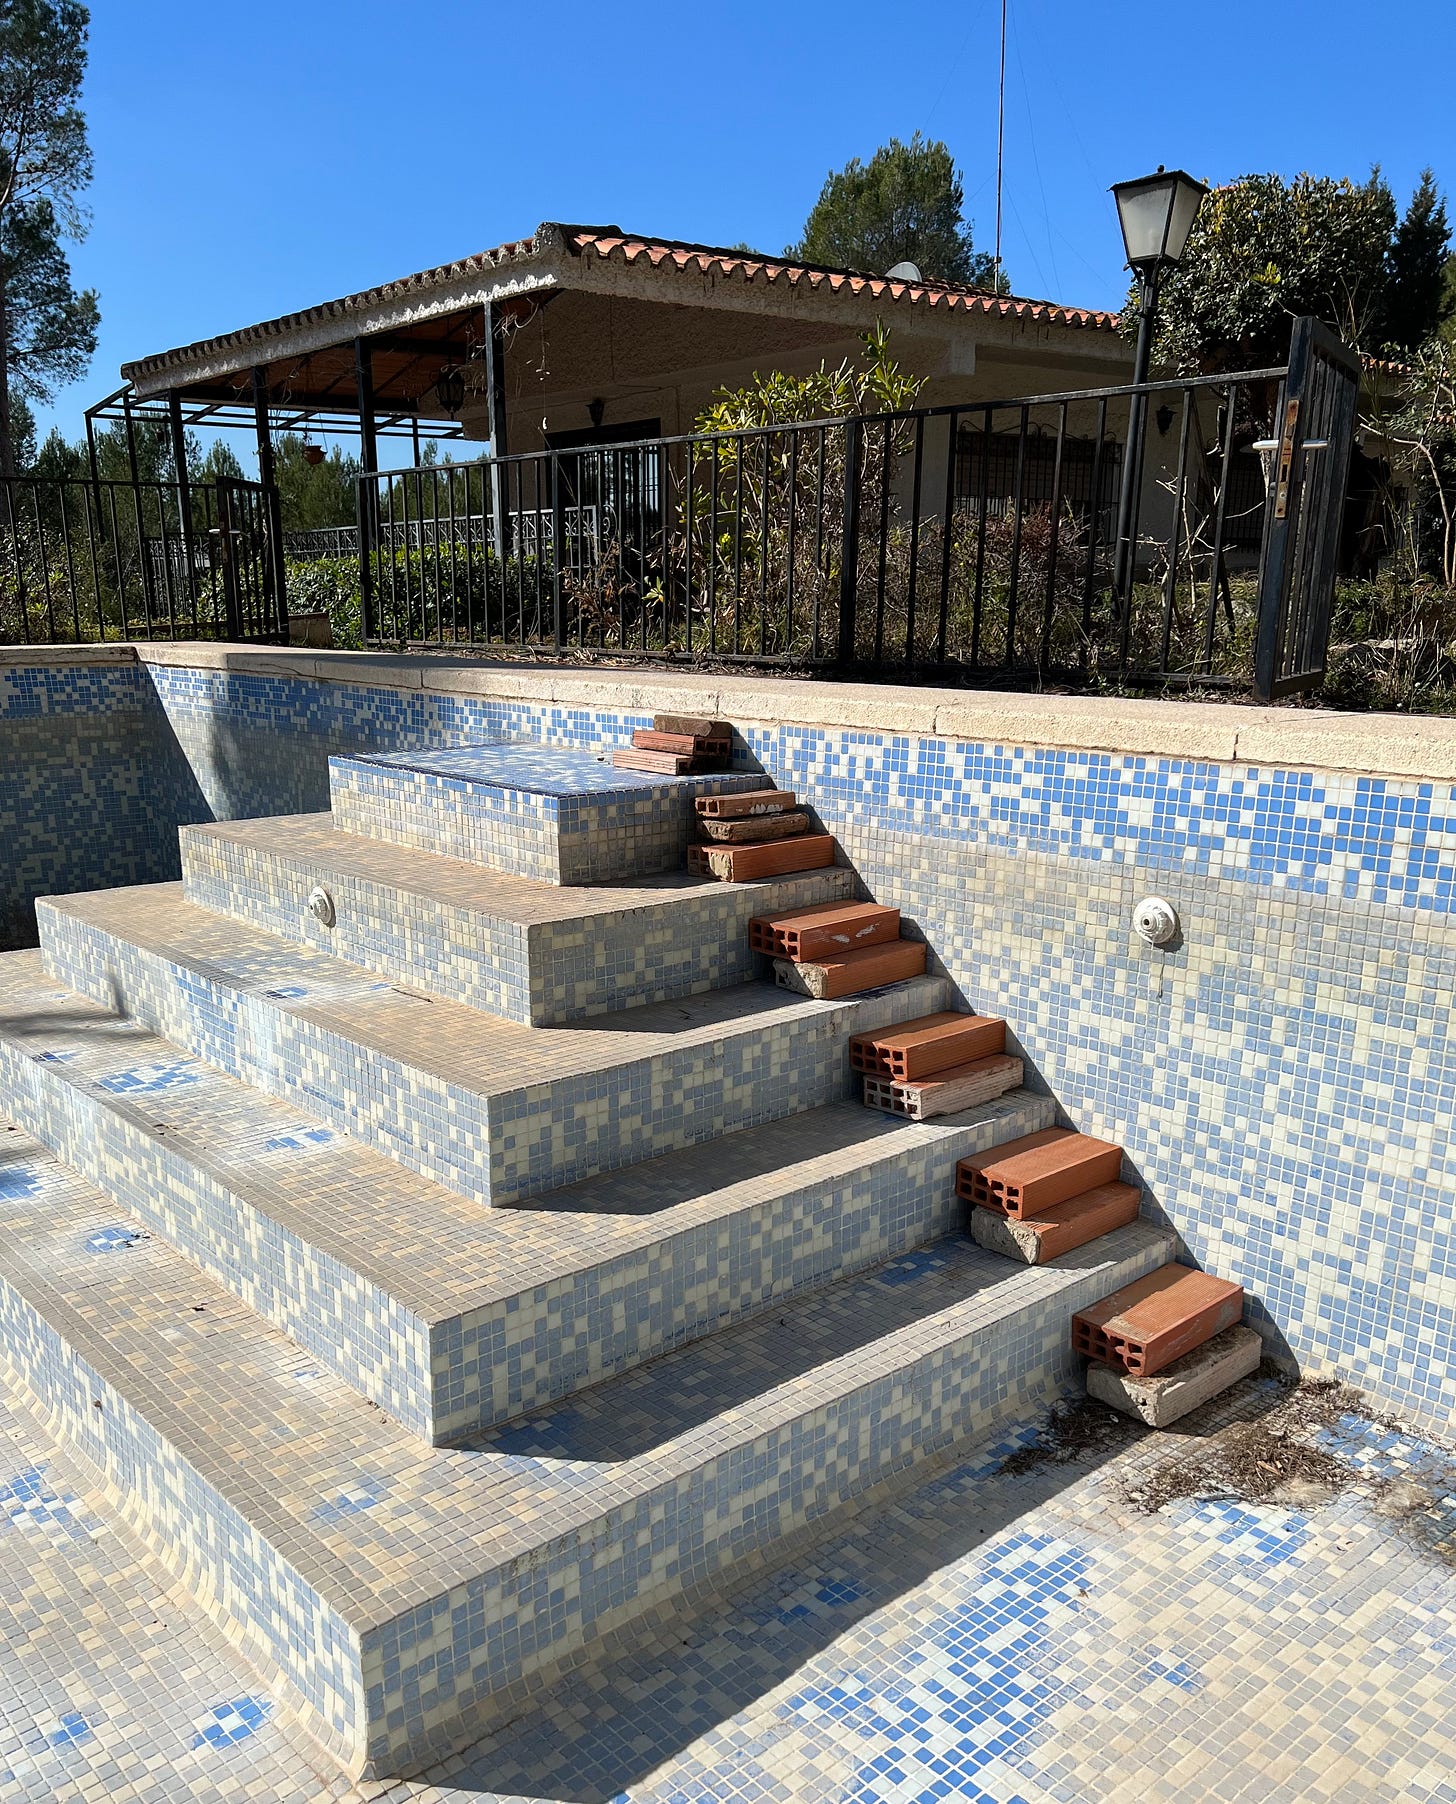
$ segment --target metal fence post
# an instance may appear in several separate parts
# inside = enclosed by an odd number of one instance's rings
[[[845,421],[845,485],[843,531],[839,588],[839,620],[837,662],[842,668],[852,666],[856,656],[856,609],[858,582],[861,440],[861,423],[857,418]]]
[[[566,536],[564,501],[561,490],[559,453],[552,451],[550,455],[550,483],[552,530],[552,591],[555,651],[559,654],[564,650],[562,560]]]

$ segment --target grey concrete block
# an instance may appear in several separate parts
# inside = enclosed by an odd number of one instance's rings
[[[1234,1325],[1150,1378],[1131,1377],[1100,1363],[1090,1363],[1087,1372],[1087,1394],[1155,1428],[1167,1427],[1255,1371],[1263,1355],[1263,1341],[1257,1332],[1245,1325]]]

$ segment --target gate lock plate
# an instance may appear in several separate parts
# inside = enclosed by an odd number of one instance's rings
[[[1273,515],[1278,520],[1287,516],[1295,447],[1296,430],[1300,409],[1300,400],[1296,398],[1287,402],[1283,433],[1279,446]]]

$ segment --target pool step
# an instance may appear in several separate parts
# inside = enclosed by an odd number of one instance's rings
[[[161,1240],[115,1235],[113,1203],[18,1136],[5,1136],[11,1181],[0,1223],[0,1292],[12,1378],[27,1387],[58,1434],[98,1469],[129,1524],[217,1619],[350,1775],[391,1778],[472,1741],[496,1693],[611,1635],[634,1617],[967,1436],[1072,1376],[1069,1323],[1076,1310],[1166,1262],[1172,1236],[1141,1222],[1047,1268],[1010,1267],[963,1240],[945,1241],[762,1314],[456,1449],[431,1448],[368,1405]]]
[[[758,959],[746,943],[746,924],[767,907],[788,910],[841,903],[852,893],[853,873],[833,867],[749,884],[702,885],[680,870],[622,885],[566,887],[490,870],[474,863],[336,830],[328,814],[186,826],[180,834],[184,896],[201,908],[357,964],[375,974],[514,1021],[546,1026],[748,982],[759,974]],[[316,886],[327,891],[334,920],[327,927],[307,907]]]
[[[317,1116],[256,1091],[84,998],[58,993],[33,951],[0,957],[0,1089],[14,1118],[91,1183],[414,1433],[438,1442],[534,1408],[774,1303],[911,1248],[956,1226],[952,1176],[957,1158],[1019,1136],[1051,1119],[1050,1100],[1020,1093],[924,1133],[842,1103],[735,1133],[550,1193],[531,1206],[488,1211],[323,1126]]]
[[[544,1030],[492,1018],[457,1003],[389,984],[357,966],[194,907],[176,885],[157,885],[43,901],[37,910],[46,969],[59,983],[137,1021],[228,1074],[295,1105],[397,1162],[484,1204],[507,1204],[683,1146],[849,1097],[848,1038],[930,1009],[945,999],[945,980],[925,977],[840,1000],[815,1002],[755,982]]]

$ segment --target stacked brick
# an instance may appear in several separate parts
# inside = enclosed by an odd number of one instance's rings
[[[1121,1182],[1122,1148],[1075,1131],[1054,1128],[1038,1132],[961,1161],[957,1167],[957,1194],[970,1208],[969,1224],[974,1238],[988,1249],[1027,1264],[1043,1264],[1137,1218],[1141,1196],[1135,1186]]]
[[[822,905],[754,918],[749,924],[750,948],[772,959],[776,984],[794,992],[825,1000],[851,995],[924,974],[926,959],[925,943],[901,938],[899,910],[875,904],[853,902]]]
[[[634,730],[631,747],[613,750],[612,767],[672,776],[709,774],[728,770],[731,760],[731,728],[727,723],[694,717],[660,714],[654,716],[652,728]]]
[[[851,1069],[862,1077],[865,1104],[918,1121],[979,1105],[1022,1085],[1023,1062],[1005,1051],[1006,1025],[1004,1019],[945,1011],[852,1039],[850,1047]]]
[[[815,831],[810,815],[799,807],[793,791],[760,790],[737,794],[699,797],[695,804],[700,843],[689,847],[689,869],[693,874],[730,882],[766,879],[834,865],[836,846],[833,836]]]

